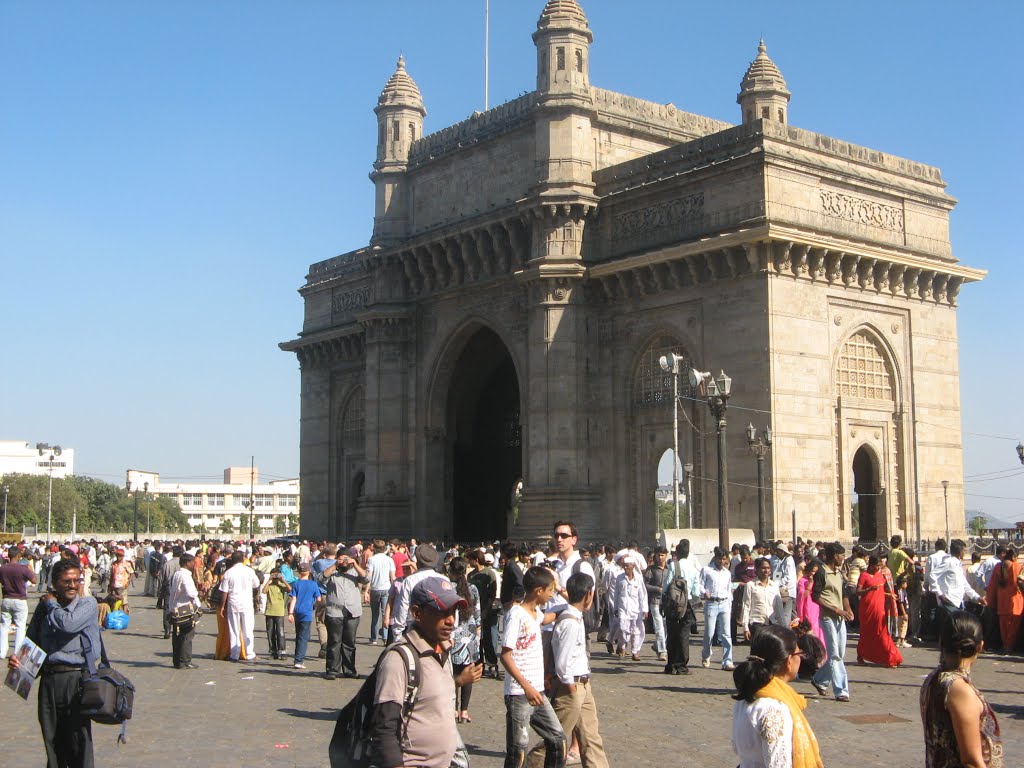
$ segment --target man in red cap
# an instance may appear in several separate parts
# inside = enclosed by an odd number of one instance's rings
[[[379,664],[376,683],[373,742],[375,746],[373,764],[382,768],[396,768],[400,766],[449,766],[457,749],[464,749],[456,727],[452,705],[455,698],[455,687],[478,681],[482,672],[482,665],[471,665],[454,678],[449,656],[452,646],[451,635],[456,625],[456,613],[467,608],[466,602],[447,579],[440,577],[419,582],[411,590],[409,601],[410,622],[401,640],[415,655],[419,670],[420,686],[415,705],[409,713],[403,740],[403,708],[406,698],[408,676],[406,662],[401,653],[390,647]]]

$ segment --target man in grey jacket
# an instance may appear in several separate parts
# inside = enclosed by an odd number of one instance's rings
[[[358,554],[353,548],[338,553],[335,562],[324,570],[317,579],[326,592],[326,604],[327,650],[325,679],[333,680],[340,676],[351,678],[359,677],[355,666],[355,641],[360,618],[363,611],[361,585],[368,583],[366,572],[358,563]]]

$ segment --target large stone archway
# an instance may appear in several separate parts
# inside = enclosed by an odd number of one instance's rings
[[[428,447],[444,481],[442,494],[432,494],[441,507],[440,513],[445,538],[464,542],[491,541],[507,537],[509,527],[513,489],[523,476],[523,452],[520,379],[510,350],[496,332],[482,323],[473,323],[461,329],[445,353],[446,362],[439,369],[431,395],[432,446]]]

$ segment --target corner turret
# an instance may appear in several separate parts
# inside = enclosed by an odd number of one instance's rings
[[[565,93],[589,90],[589,46],[593,39],[587,18],[576,0],[548,0],[538,20],[537,30],[533,35],[538,54],[537,91],[541,93]]]
[[[419,88],[407,72],[404,57],[400,55],[394,72],[381,92],[374,110],[377,116],[378,132],[376,159],[370,177],[376,187],[376,196],[374,230],[371,242],[377,246],[406,235],[407,219],[407,208],[402,189],[408,158],[413,142],[422,137],[426,111]]]
[[[791,95],[779,69],[767,55],[765,42],[761,38],[758,49],[758,54],[748,68],[741,82],[741,89],[736,101],[741,107],[743,125],[758,119],[766,119],[788,124],[788,105]]]

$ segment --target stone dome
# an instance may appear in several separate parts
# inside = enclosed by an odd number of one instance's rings
[[[422,109],[424,104],[418,87],[406,70],[404,56],[399,56],[396,70],[389,79],[383,89],[378,99],[378,108],[389,106],[410,106]]]
[[[758,48],[758,54],[748,68],[741,82],[741,97],[749,92],[771,91],[789,96],[785,81],[780,71],[774,62],[767,55],[765,41],[761,39]]]
[[[577,25],[585,28],[589,27],[587,18],[577,0],[548,0],[538,20],[538,27],[543,28],[552,25],[557,22],[573,22]]]

